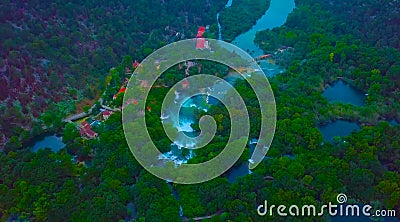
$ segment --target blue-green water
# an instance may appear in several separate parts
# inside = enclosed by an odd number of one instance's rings
[[[264,54],[263,49],[262,51],[254,41],[256,34],[259,31],[270,29],[281,26],[286,22],[288,15],[292,12],[295,7],[295,0],[271,0],[270,7],[266,12],[256,23],[249,31],[238,36],[234,39],[232,43],[242,49],[250,53],[253,57],[257,57]],[[260,61],[260,66],[266,75],[266,76],[271,77],[277,75],[285,70],[276,65],[272,64],[267,61]]]
[[[400,125],[399,121],[398,123],[395,119],[393,119],[389,121],[389,124],[392,126],[399,126]]]
[[[237,46],[246,51],[250,51],[252,56],[256,57],[264,54],[262,50],[254,42],[255,36],[257,31],[261,31],[266,29],[270,29],[281,26],[285,23],[288,16],[293,10],[295,8],[295,4],[294,0],[271,0],[270,7],[266,12],[256,23],[250,30],[238,36],[234,39],[232,43]],[[237,179],[251,173],[248,167],[248,161],[239,166],[231,169],[227,171],[227,177],[228,181],[233,182],[237,181]],[[264,60],[260,65],[263,70],[267,76],[273,76],[283,71],[277,66],[269,63]]]
[[[318,127],[321,132],[323,137],[325,141],[328,141],[332,142],[334,137],[337,136],[347,136],[351,134],[351,132],[360,130],[360,127],[355,123],[347,121],[341,120],[337,120],[337,121],[327,124],[328,125]]]
[[[227,173],[227,178],[230,183],[233,183],[237,181],[239,179],[237,178],[243,177],[249,174],[252,171],[249,171],[248,164],[247,162],[242,164],[237,167],[234,167],[230,169]]]
[[[365,106],[365,100],[366,96],[364,93],[341,80],[337,80],[333,85],[327,87],[327,89],[323,92],[323,96],[330,102],[335,102],[340,103],[351,104],[357,106]],[[335,136],[347,136],[351,134],[351,132],[360,130],[360,127],[355,123],[347,121],[339,120],[328,124],[324,126],[320,126],[319,128],[323,136],[324,140],[332,142]]]
[[[281,26],[286,22],[288,15],[292,12],[295,7],[295,0],[271,0],[270,6],[266,12],[256,23],[250,30],[238,36],[234,39],[232,43],[246,51],[250,51],[253,56],[259,56],[264,54],[262,50],[256,45],[254,41],[256,33],[263,30],[270,29]]]
[[[55,135],[50,135],[52,136],[47,136],[42,139],[43,140],[37,141],[35,142],[31,150],[33,152],[37,152],[41,149],[50,148],[53,152],[57,152],[65,147],[65,145],[62,141],[62,137],[58,137]]]
[[[226,175],[229,182],[232,183],[236,182],[240,177],[243,177],[247,175],[252,173],[250,169],[248,168],[249,162],[245,162],[236,167],[229,169]],[[248,147],[250,155],[248,158],[250,158],[251,155],[254,151],[256,145],[258,141],[257,139],[251,139],[249,145],[248,143]]]
[[[285,23],[288,16],[293,10],[295,7],[295,0],[271,0],[270,6],[263,16],[257,20],[256,24],[248,31],[236,37],[232,42],[232,43],[240,48],[245,51],[249,52],[253,57],[257,57],[264,54],[262,50],[254,42],[256,34],[259,31],[270,29],[281,26]],[[270,63],[266,61],[261,61],[260,66],[263,70],[267,76],[273,76],[284,71],[277,66]],[[223,36],[221,24],[219,22],[219,12],[217,15],[217,19],[219,31],[219,39],[222,40]],[[232,0],[229,0],[225,8],[232,6]]]
[[[353,87],[346,83],[342,80],[339,80],[330,86],[323,92],[323,96],[327,98],[329,102],[337,102],[350,104],[358,106],[363,106],[365,105],[365,101],[366,95],[362,92]]]

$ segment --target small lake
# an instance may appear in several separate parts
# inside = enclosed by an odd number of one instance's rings
[[[347,121],[342,120],[338,120],[336,121],[323,126],[318,127],[321,132],[323,137],[325,141],[329,141],[332,142],[334,137],[337,136],[341,136],[341,137],[350,135],[353,131],[358,131],[360,130],[360,126],[359,126],[355,123]]]
[[[400,123],[398,122],[394,119],[393,119],[389,121],[389,124],[392,126],[400,126]]]
[[[236,182],[240,177],[243,177],[247,175],[252,173],[250,169],[249,168],[249,162],[245,161],[247,162],[242,163],[238,166],[230,168],[226,173],[226,176],[229,182],[232,183]],[[249,159],[254,150],[256,145],[258,141],[257,139],[251,139],[246,149],[249,149],[250,153]]]
[[[332,85],[326,88],[327,89],[323,92],[323,96],[329,100],[327,101],[333,102],[337,102],[350,104],[358,106],[364,106],[365,104],[365,100],[366,96],[364,93],[350,85],[346,83],[342,80],[338,80]]]
[[[245,162],[236,167],[234,167],[228,170],[227,175],[228,176],[226,176],[229,182],[232,183],[236,182],[240,177],[243,177],[249,174],[251,174],[251,170],[250,172],[248,165],[250,164],[247,162]]]
[[[65,145],[62,141],[62,137],[58,137],[55,135],[51,135],[45,137],[41,140],[35,142],[31,150],[33,152],[37,152],[41,149],[50,148],[53,152],[57,152],[65,147]]]
[[[365,106],[365,101],[366,95],[362,92],[354,87],[348,84],[342,80],[338,80],[332,85],[328,86],[324,92],[323,91],[323,96],[330,102],[335,102],[340,103],[351,104],[357,106]],[[347,136],[351,134],[351,132],[360,130],[360,127],[355,123],[347,121],[341,120],[336,121],[326,125],[318,127],[320,130],[325,141],[329,141],[332,142],[335,136]]]
[[[134,203],[130,202],[126,205],[127,212],[127,216],[126,216],[124,221],[128,222],[131,221],[132,221],[138,217],[137,212],[136,205],[135,207]]]

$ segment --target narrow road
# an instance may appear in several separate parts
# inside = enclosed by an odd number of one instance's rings
[[[62,121],[67,123],[68,122],[72,122],[83,118],[89,116],[92,112],[92,108],[93,110],[95,106],[98,101],[102,107],[103,105],[103,99],[100,97],[92,106],[88,111],[89,112],[82,112],[69,117],[63,119]],[[108,107],[108,108],[112,110],[112,109]]]
[[[76,120],[81,119],[85,117],[89,116],[89,114],[85,112],[81,112],[83,113],[79,113],[69,117],[62,120],[64,122],[72,122]]]
[[[101,107],[110,111],[115,111],[113,112],[121,111],[117,108],[112,108],[104,105],[100,105],[103,106]]]
[[[220,215],[224,212],[221,210],[216,213],[211,215],[209,215],[200,217],[190,218],[185,217],[181,220],[183,221],[187,221],[191,220],[200,221],[206,219],[210,219],[215,216]]]

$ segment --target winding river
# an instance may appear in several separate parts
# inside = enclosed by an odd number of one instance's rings
[[[222,40],[222,27],[219,20],[220,12],[218,12],[217,15],[218,32],[218,39],[221,40]],[[233,0],[228,0],[227,5],[226,3],[225,8],[229,8],[232,4]]]
[[[232,43],[240,48],[245,51],[249,52],[251,56],[256,57],[260,56],[264,54],[263,52],[254,41],[257,32],[268,29],[272,29],[280,26],[284,24],[288,16],[293,10],[295,8],[295,4],[294,0],[271,0],[270,6],[263,16],[257,20],[256,24],[252,28],[246,32],[238,36],[234,39]],[[239,178],[251,173],[251,172],[248,168],[248,163],[243,163],[237,167],[229,170],[226,174],[229,182],[235,182]],[[260,61],[260,66],[268,77],[274,76],[284,71],[282,68],[267,61]],[[219,30],[219,39],[221,40],[223,36],[223,29],[219,21],[219,13],[217,19]],[[233,1],[229,0],[227,6],[226,4],[225,8],[231,7]],[[248,145],[251,147],[251,144]]]
[[[263,55],[263,52],[254,41],[257,32],[268,29],[272,29],[276,27],[282,26],[286,21],[288,16],[293,10],[295,8],[295,4],[294,0],[271,0],[270,6],[263,16],[257,20],[256,24],[252,28],[246,32],[238,36],[234,39],[232,43],[240,48],[245,51],[248,51],[253,57],[257,57]],[[260,66],[263,70],[266,75],[270,77],[280,73],[284,71],[283,69],[267,61],[261,61]],[[219,39],[222,40],[223,38],[223,28],[219,21],[219,12],[217,15],[217,19],[219,30]],[[232,4],[232,0],[229,0],[225,8],[229,8]]]
[[[258,56],[263,54],[262,50],[254,43],[256,32],[262,30],[275,28],[284,24],[290,12],[294,9],[295,5],[294,0],[272,0],[269,8],[261,18],[257,20],[256,24],[251,29],[235,38],[233,43],[245,51],[253,51],[252,56]],[[196,109],[200,109],[206,111],[208,108],[201,104],[207,104],[212,105],[213,103],[209,101],[208,96],[187,100],[182,107],[179,123],[173,123],[180,132],[190,133],[194,132],[191,126],[195,121],[191,113]],[[194,156],[192,150],[183,149],[188,145],[187,141],[175,140],[171,146],[171,151],[163,154],[158,158],[163,159],[165,158],[173,160],[178,165],[185,163]],[[230,181],[234,181],[239,177],[251,173],[248,168],[248,163],[245,163],[245,166],[240,166],[236,169],[232,169],[226,174]],[[268,77],[284,71],[277,66],[263,61],[260,65]],[[219,12],[217,16],[220,37],[222,40],[223,34],[223,28],[219,22]],[[230,7],[234,0],[229,0],[225,6],[225,9]],[[183,96],[180,91],[175,93],[176,100]],[[171,117],[161,116],[162,120],[167,122],[170,121]],[[210,88],[215,88],[220,86],[213,86]],[[196,144],[188,144],[192,146]]]
[[[259,56],[263,54],[262,50],[254,43],[255,36],[257,31],[274,28],[284,24],[290,12],[294,9],[295,5],[294,0],[271,0],[270,8],[265,13],[256,23],[251,29],[235,38],[233,43],[245,51],[251,51],[253,57]],[[192,113],[194,108],[207,112],[207,105],[213,105],[215,102],[207,96],[198,96],[200,97],[188,99],[183,105],[180,116],[179,123],[173,124],[181,131],[187,133],[193,133],[193,130],[191,126],[195,121],[193,118],[193,114],[186,114],[185,112],[189,109]],[[184,154],[183,153],[185,141],[174,141],[171,145],[171,151],[164,154],[158,158],[165,158],[172,159],[177,164],[185,163],[194,156],[191,149],[188,153]],[[240,177],[242,177],[252,172],[248,168],[248,163],[244,163],[237,167],[229,170],[226,174],[228,181],[232,183],[236,181]],[[276,66],[267,62],[262,62],[260,65],[267,76],[272,76],[284,71],[277,66]],[[217,19],[219,31],[219,40],[222,40],[222,27],[219,21],[220,12],[217,15]],[[170,186],[172,190],[172,193],[179,203],[179,194]],[[229,8],[232,4],[234,0],[228,0],[228,1],[224,8]],[[164,121],[168,121],[170,117],[164,116],[159,117]],[[182,206],[180,204],[180,216],[183,216]],[[176,99],[178,99],[180,95],[176,93]],[[229,82],[236,81],[229,78]],[[248,145],[251,147],[252,143]]]

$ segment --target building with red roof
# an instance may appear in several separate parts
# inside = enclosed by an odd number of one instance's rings
[[[123,85],[118,92],[116,92],[118,93],[113,96],[113,100],[115,100],[118,96],[120,93],[124,93],[126,90],[126,89]]]
[[[197,33],[196,38],[196,49],[209,49],[208,40],[207,42],[203,35],[205,31],[205,27],[204,26],[200,26]]]
[[[197,33],[196,37],[203,37],[203,35],[205,31],[205,27],[204,26],[200,26]]]
[[[92,139],[97,138],[98,134],[91,129],[91,125],[86,121],[83,121],[80,126],[79,129],[80,127],[80,133],[82,137],[86,137],[90,139]]]
[[[134,68],[137,68],[140,64],[136,59],[132,64],[133,69]]]
[[[113,112],[108,110],[104,110],[106,111],[103,111],[102,115],[104,120],[106,120],[110,117]]]

